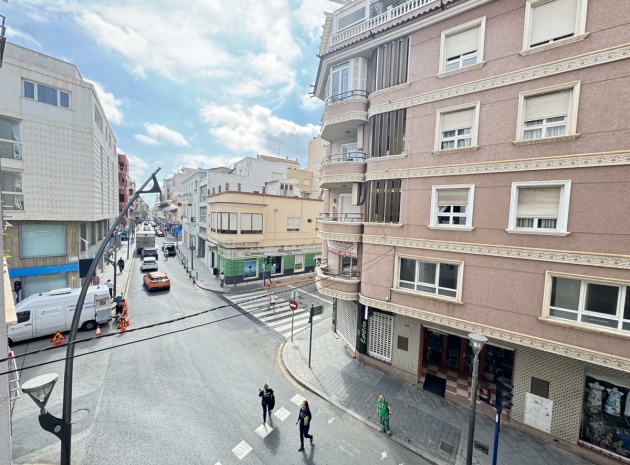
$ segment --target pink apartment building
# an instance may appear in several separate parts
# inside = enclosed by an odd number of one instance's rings
[[[314,95],[325,102],[320,128],[327,149],[320,173],[326,207],[317,224],[324,244],[318,284],[319,292],[335,298],[335,330],[360,360],[414,383],[423,384],[428,376],[441,378],[447,398],[469,403],[471,362],[467,333],[481,333],[489,339],[480,355],[480,383],[492,387],[500,375],[514,384],[514,406],[507,419],[515,425],[558,440],[571,447],[629,463],[630,449],[630,116],[630,3],[611,0],[354,0],[325,18]]]

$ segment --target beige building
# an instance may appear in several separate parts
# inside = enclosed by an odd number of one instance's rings
[[[514,384],[514,404],[509,421],[572,446],[623,462],[630,453],[630,217],[624,213],[630,193],[630,157],[628,111],[630,79],[630,3],[610,0],[433,0],[414,2],[375,2],[354,0],[333,13],[325,24],[314,95],[324,101],[321,137],[329,142],[319,184],[325,191],[319,236],[324,242],[322,264],[318,271],[320,292],[336,298],[336,330],[360,359],[417,384],[438,377],[447,397],[469,404],[472,361],[467,335],[474,332],[489,338],[480,356],[480,382],[494,388],[498,376]]]

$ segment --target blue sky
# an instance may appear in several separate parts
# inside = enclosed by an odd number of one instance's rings
[[[265,154],[297,159],[306,168],[307,142],[318,134],[322,103],[309,95],[316,76],[319,44],[326,12],[331,12],[341,6],[326,0],[185,0],[11,0],[0,3],[0,14],[6,16],[8,41],[75,64],[84,78],[94,84],[116,138],[119,152],[129,156],[132,177],[140,183],[159,166],[159,179],[170,176],[182,167],[207,168],[226,166],[244,157]]]

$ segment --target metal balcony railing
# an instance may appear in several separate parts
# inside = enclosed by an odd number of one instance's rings
[[[366,154],[362,152],[347,152],[342,154],[332,154],[327,156],[322,160],[321,164],[324,165],[332,163],[337,163],[359,161],[366,161]]]
[[[363,219],[363,213],[354,213],[332,212],[324,212],[320,214],[319,221],[328,221],[351,222],[361,222]]]
[[[322,273],[326,276],[334,277],[338,277],[346,279],[360,279],[360,273],[355,267],[342,269],[332,269],[328,267],[328,263],[326,259],[322,259],[318,265],[318,267]]]
[[[368,92],[365,90],[352,90],[339,94],[330,96],[326,100],[325,105],[327,105],[356,98],[363,98],[368,99]]]

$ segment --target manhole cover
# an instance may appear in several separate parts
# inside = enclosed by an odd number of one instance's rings
[[[450,444],[443,441],[440,441],[440,449],[449,454],[453,454],[454,450],[454,446]]]
[[[72,419],[71,424],[75,424],[83,420],[89,413],[89,411],[85,409],[80,409],[72,413]]]
[[[181,312],[177,312],[173,314],[172,315],[173,318],[178,318],[183,316],[184,314]]]

